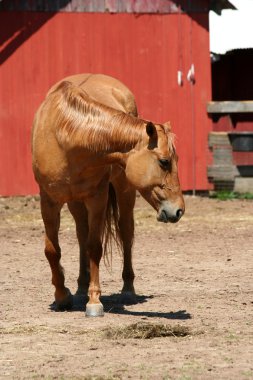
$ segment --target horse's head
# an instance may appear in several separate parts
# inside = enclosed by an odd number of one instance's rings
[[[162,222],[177,222],[183,214],[185,209],[184,201],[180,187],[178,176],[177,163],[178,159],[173,142],[173,134],[171,133],[169,123],[162,125],[155,125],[149,122],[146,126],[146,135],[143,142],[137,146],[135,150],[131,151],[126,162],[126,175],[128,180],[154,208],[158,212],[157,219]]]

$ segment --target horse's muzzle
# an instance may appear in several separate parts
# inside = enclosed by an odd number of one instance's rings
[[[182,209],[175,209],[175,210],[170,207],[166,206],[168,207],[161,207],[158,212],[157,219],[160,222],[166,223],[170,222],[171,223],[177,223],[184,213],[184,210]]]

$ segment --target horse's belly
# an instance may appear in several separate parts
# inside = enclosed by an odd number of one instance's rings
[[[72,199],[75,200],[84,200],[93,197],[98,196],[105,191],[107,191],[107,187],[108,187],[111,169],[107,167],[100,169],[98,173],[96,169],[90,176],[84,172],[78,179],[72,182],[70,187],[71,191]]]
[[[51,198],[57,202],[62,203],[70,202],[74,200],[83,201],[88,198],[99,196],[102,192],[106,191],[109,181],[110,172],[106,170],[106,172],[96,176],[86,176],[80,175],[80,177],[74,179],[67,176],[64,177],[59,180],[51,180],[48,178],[44,178],[44,180],[38,182],[43,189]]]

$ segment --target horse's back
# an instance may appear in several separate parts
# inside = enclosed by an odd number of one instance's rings
[[[92,98],[98,102],[105,105],[118,110],[137,116],[137,109],[134,96],[130,90],[120,81],[112,77],[102,74],[91,74],[88,73],[84,74],[79,74],[67,77],[57,83],[49,90],[49,94],[55,90],[56,90],[60,83],[64,81],[67,81],[82,89]]]

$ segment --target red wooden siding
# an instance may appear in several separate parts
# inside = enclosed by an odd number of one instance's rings
[[[140,115],[144,118],[159,122],[171,120],[173,129],[177,136],[177,148],[180,159],[180,176],[183,189],[188,190],[195,188],[200,190],[209,188],[206,172],[209,156],[207,144],[207,136],[212,127],[206,113],[206,102],[211,99],[210,65],[208,43],[207,14],[196,14],[193,21],[187,14],[152,14],[148,15],[87,13],[63,13],[51,14],[32,12],[0,12],[0,23],[3,27],[0,32],[0,38],[5,41],[5,47],[10,48],[0,50],[0,58],[3,63],[0,72],[0,195],[6,195],[36,193],[38,190],[33,178],[31,167],[30,134],[34,113],[52,84],[68,75],[83,72],[97,72],[115,76],[131,88],[136,97]],[[185,78],[192,62],[195,66],[196,82],[193,86]],[[183,73],[184,84],[180,87],[177,83],[177,72],[180,68]],[[19,32],[21,36],[19,41],[14,40]],[[10,38],[6,42],[7,34]]]

